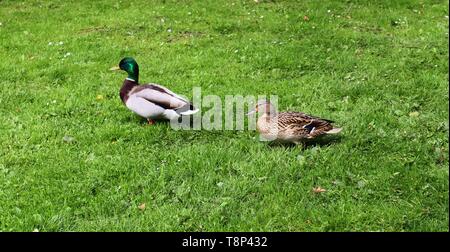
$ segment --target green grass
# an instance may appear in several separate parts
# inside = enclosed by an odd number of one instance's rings
[[[3,1],[0,7],[0,231],[186,231],[449,231],[449,190],[448,1],[312,1],[169,1]],[[297,110],[332,119],[344,128],[340,138],[323,145],[314,145],[304,149],[290,146],[272,146],[259,141],[255,131],[173,131],[166,122],[150,127],[123,106],[118,96],[118,91],[126,75],[108,72],[123,56],[134,56],[140,65],[141,81],[160,83],[181,94],[192,97],[192,87],[200,87],[205,95],[278,95],[280,110]],[[328,191],[318,194],[311,191],[317,185]],[[147,204],[144,211],[137,207],[143,203]]]

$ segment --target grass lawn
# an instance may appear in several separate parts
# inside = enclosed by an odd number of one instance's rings
[[[173,1],[15,1],[1,0],[0,9],[0,231],[203,231],[449,231],[449,174],[448,17],[449,5],[447,1],[371,1],[367,0],[319,1]],[[273,146],[259,141],[256,131],[174,131],[167,122],[150,126],[122,105],[118,93],[126,74],[107,71],[125,56],[135,57],[140,66],[140,81],[159,83],[192,98],[192,87],[202,87],[202,95],[278,95],[279,110],[296,110],[331,119],[344,129],[336,140],[303,148],[293,146]],[[327,191],[315,194],[312,189],[319,186]]]

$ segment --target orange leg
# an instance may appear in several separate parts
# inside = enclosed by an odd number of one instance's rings
[[[148,125],[152,125],[155,124],[155,121],[151,119],[147,118],[148,124]]]

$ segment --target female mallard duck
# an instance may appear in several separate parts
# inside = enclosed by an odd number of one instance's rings
[[[335,134],[340,132],[343,128],[337,128],[332,126],[333,121],[316,117],[300,112],[283,112],[277,113],[273,105],[269,102],[265,100],[259,101],[254,109],[247,114],[249,115],[261,111],[262,115],[257,122],[257,130],[264,139],[271,141],[291,142],[297,144],[301,143],[302,140],[307,139],[311,139],[326,134]]]
[[[127,57],[121,60],[118,66],[112,68],[109,70],[123,70],[127,72],[128,76],[124,81],[120,91],[120,97],[126,107],[135,113],[147,119],[149,124],[153,124],[154,123],[153,119],[164,119],[173,120],[178,118],[182,115],[190,115],[198,112],[189,101],[181,97],[163,86],[151,83],[149,84],[139,85],[138,79],[139,75],[139,68],[137,63],[133,58]]]

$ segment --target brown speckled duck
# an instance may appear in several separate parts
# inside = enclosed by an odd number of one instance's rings
[[[257,121],[257,130],[264,139],[271,141],[289,142],[299,144],[305,139],[312,139],[327,134],[337,134],[343,129],[332,126],[333,121],[313,116],[300,112],[283,112],[277,113],[274,106],[269,102],[265,100],[260,100],[254,109],[247,114],[249,115],[259,111],[262,114]]]
[[[139,68],[137,63],[133,58],[127,57],[121,60],[118,66],[112,68],[109,70],[122,70],[127,72],[128,76],[124,81],[120,91],[120,97],[126,107],[135,113],[147,119],[149,125],[154,123],[153,119],[162,119],[173,120],[178,118],[183,115],[190,115],[199,111],[195,109],[191,102],[181,97],[165,87],[154,83],[139,85],[138,81],[139,75]]]

